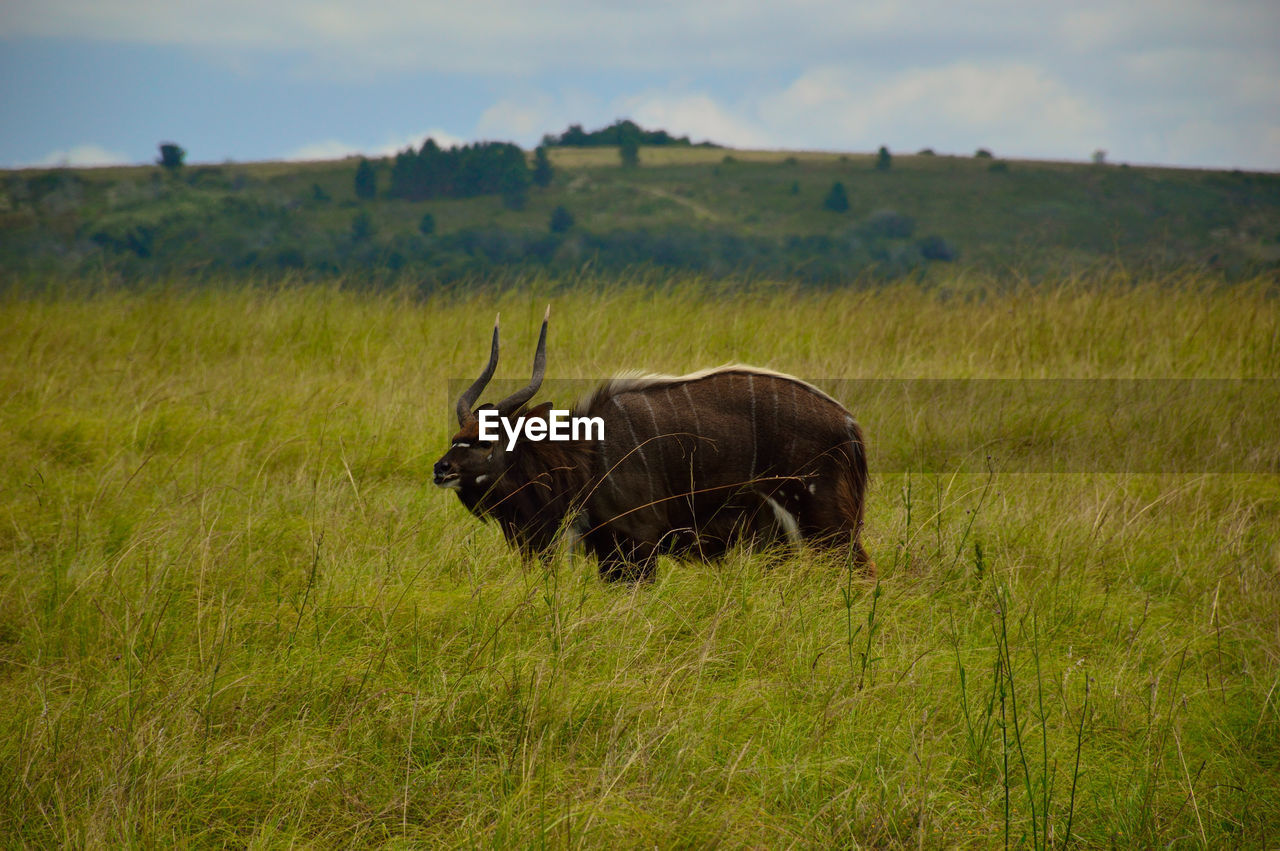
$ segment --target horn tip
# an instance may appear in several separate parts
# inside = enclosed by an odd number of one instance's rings
[[[551,306],[548,302],[544,316],[544,322],[548,321],[550,313]]]

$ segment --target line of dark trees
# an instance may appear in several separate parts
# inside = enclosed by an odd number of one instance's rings
[[[664,130],[647,131],[627,118],[600,129],[587,133],[580,124],[573,124],[560,135],[544,134],[541,145],[549,147],[579,147],[620,146],[630,144],[649,146],[673,146],[717,148],[721,146],[708,141],[693,144],[688,136],[674,137]]]
[[[348,226],[316,227],[282,205],[229,197],[215,206],[186,205],[148,215],[118,213],[83,227],[77,239],[84,269],[114,268],[127,277],[184,273],[192,270],[263,273],[295,270],[323,275],[363,272],[373,276],[410,271],[434,280],[482,279],[492,273],[542,270],[569,275],[585,268],[612,274],[638,266],[717,277],[732,276],[838,284],[866,278],[895,278],[922,270],[932,262],[956,259],[954,249],[938,236],[916,239],[911,231],[884,233],[871,222],[838,235],[755,235],[685,228],[615,230],[594,232],[579,229],[567,208],[557,207],[546,229],[481,227],[437,234],[434,218],[426,214],[416,230],[382,231],[365,208],[357,208]]]
[[[443,198],[463,198],[492,194],[514,199],[526,193],[532,177],[524,153],[516,144],[501,142],[484,142],[447,149],[441,149],[433,139],[427,139],[418,151],[410,147],[396,155],[391,170],[388,194],[392,197],[415,201]]]

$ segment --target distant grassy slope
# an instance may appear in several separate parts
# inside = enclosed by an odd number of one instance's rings
[[[551,376],[599,376],[630,367],[677,371],[742,359],[813,377],[1278,377],[1280,304],[1267,286],[1138,285],[1119,278],[1088,287],[1067,283],[964,299],[901,284],[868,291],[765,290],[731,303],[698,280],[599,291],[486,293],[421,299],[353,292],[359,281],[309,287],[174,286],[84,299],[0,298],[0,833],[12,846],[623,847],[1267,847],[1280,832],[1280,479],[1273,475],[995,474],[873,474],[867,539],[882,576],[878,587],[815,555],[736,554],[718,565],[663,563],[652,585],[605,586],[589,562],[558,555],[547,568],[522,565],[500,538],[428,480],[451,430],[445,380],[479,368],[493,312],[505,319],[503,378],[524,375],[544,302],[552,297]],[[911,439],[863,413],[872,441],[900,449]]]
[[[551,160],[571,173],[585,168],[612,205],[598,213],[604,221],[611,213],[640,226],[665,215],[687,222],[698,218],[674,208],[656,209],[642,197],[628,205],[625,190],[628,186],[659,188],[697,202],[714,213],[716,221],[749,231],[839,234],[850,222],[886,207],[915,217],[920,232],[942,234],[974,260],[1016,266],[1022,259],[1082,259],[1113,254],[1134,259],[1201,259],[1236,250],[1257,259],[1280,260],[1280,176],[1052,162],[1008,161],[1008,172],[991,172],[992,160],[944,156],[896,156],[889,172],[875,171],[873,155],[664,149],[642,151],[642,169],[633,175],[616,169],[609,149],[556,150]],[[848,214],[836,215],[821,209],[820,201],[835,179],[844,183],[852,206]]]
[[[915,236],[937,235],[958,250],[964,267],[1042,274],[1118,263],[1135,268],[1172,268],[1194,264],[1234,276],[1275,269],[1280,262],[1280,176],[1074,163],[988,160],[970,157],[896,155],[888,172],[875,171],[873,156],[672,147],[642,149],[640,168],[624,170],[613,148],[552,149],[551,158],[558,171],[550,188],[532,190],[524,210],[508,209],[495,197],[413,203],[383,198],[362,204],[353,198],[354,159],[319,163],[263,163],[189,166],[177,182],[144,167],[79,170],[70,184],[55,172],[10,172],[0,184],[0,261],[11,268],[83,268],[103,252],[91,237],[136,226],[179,234],[153,250],[142,271],[171,256],[177,269],[223,262],[253,264],[293,251],[306,263],[349,236],[353,215],[363,209],[375,225],[372,242],[336,253],[344,265],[384,266],[394,254],[411,257],[425,244],[416,230],[424,212],[433,214],[440,237],[477,228],[545,236],[551,210],[562,204],[575,215],[578,231],[722,232],[760,239],[823,235],[838,245],[859,237],[859,227],[876,211],[893,210],[915,219]],[[852,209],[840,215],[822,209],[822,199],[835,181],[844,183]],[[200,242],[183,236],[184,229],[207,235]]]

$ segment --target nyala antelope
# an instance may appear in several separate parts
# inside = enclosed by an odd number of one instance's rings
[[[794,376],[742,365],[730,365],[679,376],[627,374],[608,380],[579,400],[571,415],[602,419],[604,436],[552,442],[482,434],[479,413],[491,408],[504,418],[549,419],[552,403],[528,407],[546,375],[547,308],[537,345],[530,383],[494,404],[474,405],[495,372],[499,356],[499,330],[495,322],[488,365],[455,403],[459,427],[446,454],[434,465],[434,484],[455,490],[464,505],[480,519],[496,521],[509,542],[533,558],[546,555],[563,529],[597,558],[603,578],[633,580],[651,577],[659,554],[698,559],[715,559],[736,544],[805,543],[824,548],[843,548],[865,573],[875,570],[860,540],[868,478],[865,444],[860,427],[839,401]]]

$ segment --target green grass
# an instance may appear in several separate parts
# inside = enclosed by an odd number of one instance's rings
[[[587,560],[560,553],[549,570],[527,567],[429,477],[450,433],[448,382],[479,369],[493,312],[504,315],[504,377],[524,375],[543,304],[552,300],[551,376],[591,378],[629,367],[678,372],[738,359],[814,377],[1275,377],[1280,374],[1280,306],[1266,281],[1226,288],[1108,282],[982,292],[963,282],[933,292],[903,285],[859,293],[755,289],[730,302],[691,280],[659,288],[557,290],[536,280],[520,291],[427,299],[285,285],[42,298],[10,296],[0,303],[0,792],[0,832],[12,846],[222,845],[899,846],[1263,847],[1280,831],[1280,480],[1264,475],[874,473],[866,537],[881,574],[877,585],[817,556],[737,553],[719,565],[663,562],[652,585],[603,585]],[[895,447],[908,439],[862,417],[873,440]]]

